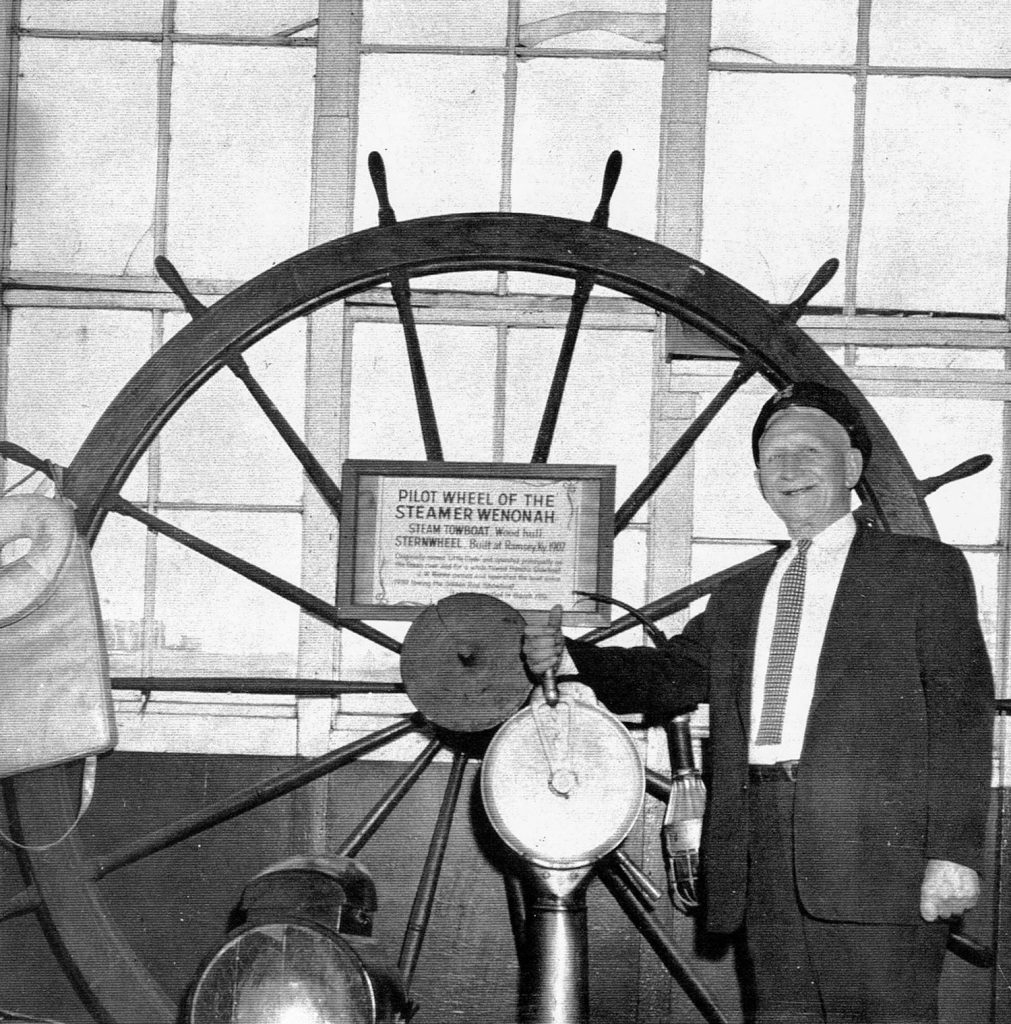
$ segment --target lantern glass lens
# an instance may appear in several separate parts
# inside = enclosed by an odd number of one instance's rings
[[[197,983],[191,1004],[190,1024],[371,1024],[374,1020],[374,1006],[371,986],[360,962],[345,945],[310,927],[290,922],[259,926],[234,937],[215,956]]]

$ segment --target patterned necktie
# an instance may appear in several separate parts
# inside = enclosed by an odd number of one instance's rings
[[[812,542],[808,537],[797,540],[797,553],[781,579],[776,613],[764,686],[763,706],[755,745],[778,744],[781,740],[786,705],[799,631],[805,586],[807,552]]]

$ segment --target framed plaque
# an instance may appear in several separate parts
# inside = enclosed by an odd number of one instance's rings
[[[575,591],[611,593],[615,470],[613,466],[347,460],[344,465],[342,483],[343,498],[337,585],[338,614],[347,619],[412,619],[426,607],[454,593],[486,593],[520,610],[545,610],[559,603],[565,624],[594,626],[609,622],[609,605],[578,596]]]

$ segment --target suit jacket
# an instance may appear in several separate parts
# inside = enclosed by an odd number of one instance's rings
[[[809,914],[822,919],[871,923],[911,923],[918,919],[919,891],[927,858],[941,858],[980,869],[992,761],[993,679],[978,620],[973,582],[963,554],[940,542],[859,527],[843,569],[824,640],[796,783],[794,834],[796,882],[800,900]],[[696,702],[710,703],[711,780],[702,851],[707,923],[713,931],[731,932],[742,924],[746,897],[748,752],[753,658],[760,606],[777,554],[771,551],[767,562],[729,581],[714,592],[705,611],[662,650],[569,645],[580,675],[612,710],[666,717]]]

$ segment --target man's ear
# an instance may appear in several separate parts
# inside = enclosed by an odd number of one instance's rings
[[[862,475],[864,462],[861,452],[857,449],[851,447],[846,454],[846,486],[851,489],[855,487]]]
[[[764,491],[761,480],[761,476],[760,472],[758,468],[756,468],[753,475],[755,483],[759,491],[763,498],[765,498]]]

